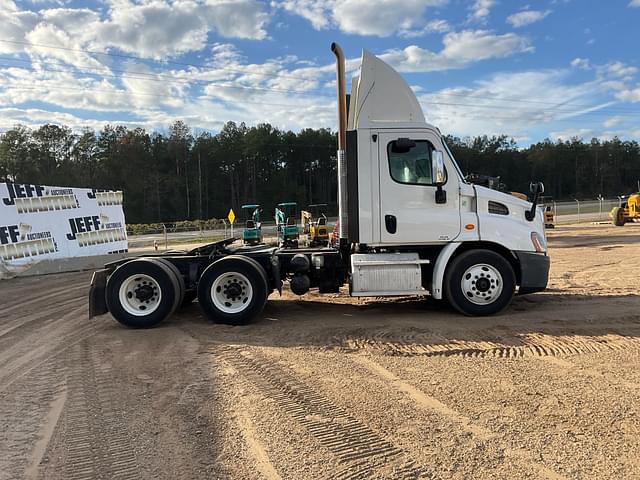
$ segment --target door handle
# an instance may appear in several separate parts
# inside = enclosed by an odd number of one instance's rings
[[[395,216],[393,215],[385,215],[385,222],[386,230],[391,234],[395,234],[397,230],[397,220]]]

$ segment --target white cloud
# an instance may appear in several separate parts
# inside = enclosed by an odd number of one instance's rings
[[[134,106],[150,108],[159,104],[165,105],[169,107],[179,107],[184,104],[185,91],[188,87],[188,83],[177,83],[168,81],[162,82],[160,78],[154,76],[154,72],[144,64],[137,63],[130,61],[125,64],[125,69],[128,73],[122,76],[122,83],[128,92],[132,94],[131,99]]]
[[[38,23],[38,16],[35,12],[19,11],[13,2],[5,2],[5,5],[0,4],[0,12],[1,38],[7,42],[0,42],[0,53],[16,53],[22,51],[24,47],[21,43],[25,41],[25,36]]]
[[[571,66],[575,68],[584,69],[582,70],[587,70],[591,68],[591,65],[589,60],[585,58],[580,58],[578,57],[571,61]]]
[[[575,138],[582,140],[588,140],[596,136],[596,135],[593,129],[585,128],[570,128],[560,131],[553,131],[549,134],[552,139],[558,141],[569,141]]]
[[[271,2],[274,8],[281,8],[292,14],[300,16],[308,20],[316,30],[326,29],[334,26],[344,32],[362,35],[389,36],[397,32],[406,32],[424,28],[425,22],[425,12],[428,7],[442,6],[449,0],[329,0],[322,2],[311,0],[289,0],[275,1]]]
[[[107,71],[106,67],[91,55],[85,52],[81,51],[81,45],[74,40],[68,33],[52,24],[42,22],[25,35],[25,39],[30,45],[21,46],[29,53],[33,61],[54,59],[84,69],[96,69],[99,71]]]
[[[624,122],[625,120],[623,117],[619,116],[615,116],[607,119],[603,122],[603,126],[608,129],[612,128]]]
[[[640,8],[640,0],[631,0],[629,4],[627,5],[630,7],[636,7]]]
[[[476,81],[472,87],[454,87],[418,96],[428,119],[446,132],[461,136],[490,135],[506,134],[516,137],[536,137],[535,133],[546,126],[550,126],[561,120],[577,115],[583,110],[600,108],[593,100],[599,92],[598,85],[594,82],[573,85],[566,83],[567,72],[554,70],[496,74],[480,81]]]
[[[41,11],[41,21],[47,24],[50,24],[71,35],[78,35],[82,38],[90,38],[91,33],[87,28],[88,25],[92,25],[99,21],[100,17],[98,13],[92,10],[84,8],[70,9],[72,8],[55,8]]]
[[[615,94],[616,98],[621,99],[619,100],[635,103],[640,101],[640,84],[636,84],[635,88],[623,88]]]
[[[100,120],[84,119],[74,115],[66,113],[59,113],[41,109],[29,108],[19,108],[9,107],[7,108],[0,108],[0,117],[2,120],[0,123],[0,130],[5,130],[13,127],[18,124],[28,125],[34,127],[49,123],[64,125],[77,129],[85,127],[96,129],[100,129],[107,123],[122,123],[117,121],[111,122]]]
[[[437,53],[427,50],[415,45],[409,46],[402,50],[397,49],[389,50],[379,56],[384,60],[390,63],[400,71],[407,72],[423,72],[462,68],[475,62],[492,58],[503,58],[517,53],[533,51],[527,39],[512,33],[497,35],[487,30],[468,30],[460,32],[452,32],[445,35],[443,39],[444,48]]]
[[[208,34],[213,32],[223,37],[262,40],[268,36],[265,28],[270,16],[264,9],[264,5],[257,0],[184,0],[180,1],[160,0],[109,0],[109,9],[103,19],[98,10],[62,8],[44,9],[38,12],[20,11],[12,1],[0,0],[4,3],[0,9],[0,24],[2,28],[2,38],[11,42],[0,42],[0,52],[16,53],[27,49],[20,42],[35,42],[34,36],[44,44],[57,43],[74,44],[77,48],[100,50],[116,47],[122,51],[147,58],[160,59],[202,49],[206,46]],[[37,35],[38,29],[45,34]],[[53,43],[48,36],[53,35]]]
[[[618,61],[606,65],[607,73],[612,76],[617,77],[629,77],[634,75],[638,72],[638,68],[628,65]]]
[[[542,20],[548,16],[551,12],[551,10],[542,11],[532,10],[523,10],[525,11],[518,12],[507,17],[506,21],[515,28],[519,28]]]
[[[254,0],[236,0],[196,2],[191,0],[170,3],[165,0],[137,3],[127,0],[117,0],[112,3],[107,20],[94,25],[95,35],[93,42],[100,47],[116,47],[123,51],[146,57],[159,59],[165,57],[202,49],[207,41],[207,33],[213,31],[224,37],[255,39],[264,39],[267,35],[264,27],[269,17],[262,9],[261,4]]]
[[[423,36],[427,34],[434,33],[445,33],[451,31],[452,29],[451,25],[447,21],[442,19],[434,20],[429,22],[421,29],[414,29],[402,30],[398,32],[398,35],[404,38],[414,38]]]
[[[487,22],[488,16],[489,18],[491,8],[496,4],[495,0],[476,0],[470,8],[470,12],[466,22],[472,23],[475,22],[483,24]]]
[[[281,8],[292,14],[303,17],[311,23],[314,29],[319,30],[328,28],[331,24],[331,9],[333,5],[331,1],[303,0],[285,0],[281,1],[274,1],[270,4],[275,8]]]

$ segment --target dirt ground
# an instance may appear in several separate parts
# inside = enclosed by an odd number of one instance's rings
[[[605,226],[563,227],[549,233],[553,272],[548,292],[517,298],[504,314],[489,318],[464,318],[434,300],[355,300],[338,296],[272,297],[262,317],[254,324],[240,328],[208,323],[195,303],[153,330],[128,330],[107,315],[88,321],[86,296],[91,273],[75,273],[0,282],[0,479],[154,479],[305,479],[522,478],[619,479],[640,478],[640,299],[638,292],[640,264],[640,224],[617,228]]]

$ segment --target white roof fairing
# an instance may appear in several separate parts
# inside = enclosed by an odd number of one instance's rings
[[[360,75],[352,79],[352,84],[349,114],[348,129],[389,127],[393,128],[394,124],[405,126],[409,124],[416,126],[427,126],[422,109],[414,93],[404,79],[390,66],[366,50],[363,50]]]

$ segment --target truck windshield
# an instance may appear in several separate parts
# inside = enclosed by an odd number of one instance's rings
[[[444,139],[445,138],[441,138],[442,143],[447,152],[451,159],[454,166],[455,166],[456,170],[457,171],[461,181],[464,183],[468,183],[465,178],[451,151],[448,146]]]

